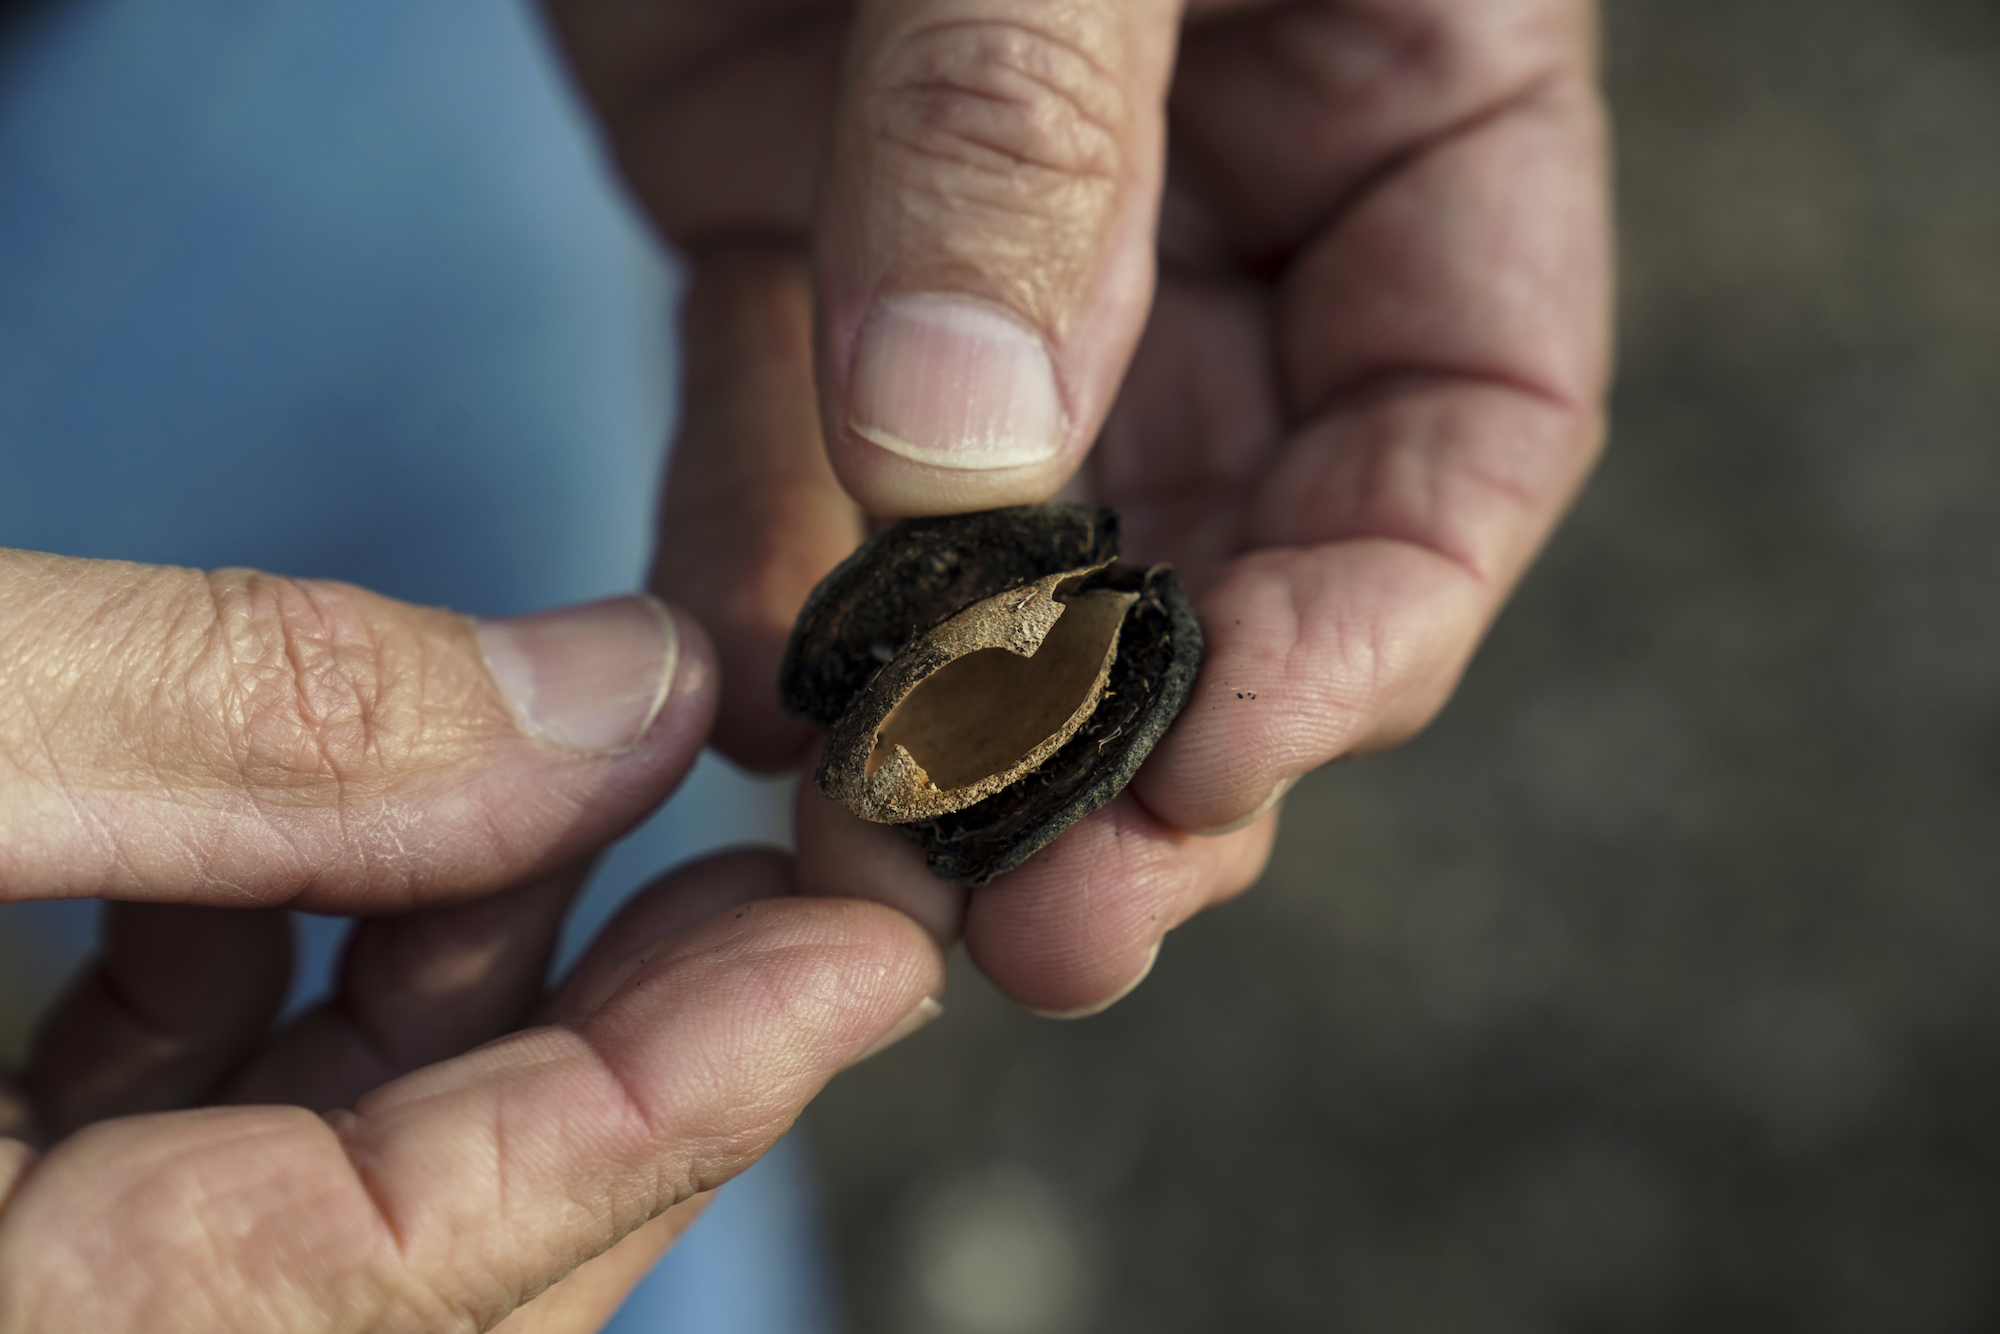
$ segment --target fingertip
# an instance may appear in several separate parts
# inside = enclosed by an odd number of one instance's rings
[[[714,643],[696,617],[645,592],[506,619],[473,621],[478,650],[521,740],[494,775],[511,801],[538,785],[547,793],[576,782],[599,788],[596,810],[625,804],[633,820],[680,784],[698,756],[717,716],[720,680]]]
[[[765,1041],[789,1047],[796,1077],[814,1085],[862,1057],[926,1000],[944,994],[943,953],[925,930],[902,912],[875,902],[782,896],[742,901],[672,932],[593,985],[574,1023],[598,1045],[657,1044],[650,1028],[662,1007],[689,1011],[687,1023],[715,1037],[716,1026],[773,1030]]]
[[[641,977],[705,950],[743,955],[793,953],[807,963],[820,956],[837,961],[842,954],[874,953],[878,978],[909,969],[913,960],[929,960],[934,966],[919,967],[921,996],[942,995],[941,947],[927,928],[902,909],[861,895],[805,895],[800,892],[797,861],[789,854],[771,848],[740,848],[721,852],[662,876],[635,896],[600,933],[563,982],[548,1007],[548,1014],[567,1022],[585,1022]]]
[[[1047,1019],[1067,1021],[1091,1017],[1104,1012],[1136,990],[1150,975],[1157,962],[1163,944],[1162,940],[1155,942],[1146,955],[1138,972],[1125,985],[1101,1000],[1068,1010],[1037,1009],[1029,1006],[1030,1012]]]
[[[1052,1016],[1077,1017],[1097,1013],[1129,994],[1150,971],[1164,935],[1200,911],[1236,896],[1254,882],[1267,861],[1276,824],[1275,812],[1236,833],[1204,839],[1159,822],[1128,792],[1080,823],[1022,867],[973,892],[964,927],[969,954],[995,985],[1027,1009]]]
[[[1278,778],[1260,800],[1255,798],[1254,780],[1212,794],[1206,804],[1198,805],[1188,802],[1174,788],[1175,774],[1170,766],[1162,764],[1156,771],[1157,777],[1146,783],[1134,782],[1135,795],[1147,809],[1164,822],[1204,838],[1222,837],[1249,828],[1279,809],[1284,799],[1300,780],[1297,775]],[[1227,814],[1232,799],[1242,813]],[[1167,813],[1190,818],[1185,825]]]
[[[985,473],[1043,466],[1055,459],[1069,430],[1068,414],[1049,348],[1038,333],[1003,310],[958,296],[929,293],[881,299],[863,324],[850,362],[847,425],[855,434],[894,455],[950,472]]]
[[[964,931],[969,955],[994,984],[1023,1007],[1042,1013],[1086,1013],[1131,990],[1163,934],[1181,917],[1173,887],[1162,882],[1162,872],[1171,869],[1168,844],[1189,838],[1157,824],[1128,796],[1122,796],[1072,828],[1040,854],[971,894]]]
[[[963,933],[968,891],[939,879],[930,872],[920,848],[896,829],[862,820],[806,782],[801,784],[797,813],[800,895],[868,900],[895,909],[921,926],[940,948],[949,948]]]
[[[685,774],[714,718],[717,680],[713,647],[694,620],[639,595],[489,622],[396,601],[351,585],[232,570],[200,572],[14,554],[1,572],[31,609],[45,592],[51,605],[98,609],[10,622],[24,697],[62,680],[64,729],[38,740],[69,779],[31,769],[8,785],[8,800],[41,830],[5,887],[11,897],[102,897],[231,905],[284,903],[310,911],[375,911],[469,898],[574,863],[637,822]],[[89,666],[67,676],[28,671],[40,654]],[[144,776],[102,791],[74,779],[89,772]]]
[[[658,942],[744,903],[789,896],[796,892],[792,856],[770,848],[737,848],[719,852],[656,878],[633,896],[599,932],[559,985],[546,1010],[555,1015],[572,1015],[594,1011],[642,961],[641,956]]]
[[[715,722],[720,698],[720,678],[717,649],[706,629],[690,612],[643,594],[642,599],[659,609],[674,642],[674,661],[658,707],[640,741],[646,746],[665,745],[686,753],[690,765]]]
[[[899,455],[856,435],[844,432],[829,443],[829,456],[842,485],[870,514],[883,519],[970,512],[1007,506],[1042,503],[1062,489],[1081,461],[1071,456],[1046,464],[973,472],[944,468]]]
[[[862,321],[848,358],[843,414],[830,434],[830,458],[843,484],[872,515],[887,517],[960,512],[1041,501],[1054,492],[1074,469],[1080,445],[1049,346],[1038,332],[996,305],[955,295],[924,293],[882,298]]]
[[[1317,757],[1298,753],[1316,742],[1315,723],[1341,711],[1303,700],[1282,673],[1283,657],[1266,638],[1246,639],[1241,619],[1210,616],[1203,617],[1208,643],[1200,675],[1182,712],[1134,777],[1129,790],[1163,824],[1200,835],[1226,834],[1249,826],[1273,808],[1302,770],[1311,767]]]
[[[712,708],[712,655],[702,658],[699,627],[646,593],[498,619],[474,620],[473,631],[489,674],[510,714],[528,735],[563,750],[583,755],[614,754],[639,745],[665,714],[693,708],[700,713]]]
[[[874,515],[890,517],[967,511],[1047,500],[1075,471],[1103,424],[1146,320],[1158,267],[1154,237],[1164,165],[1165,103],[1181,9],[1170,3],[1040,6],[1032,24],[1000,0],[943,6],[922,1],[862,8],[835,118],[814,241],[822,411],[831,458],[844,486]]]
[[[859,1064],[898,1044],[906,1038],[940,1018],[944,1012],[943,1004],[935,997],[925,996],[887,1031],[856,1058],[853,1064]]]
[[[1318,546],[1262,550],[1234,558],[1203,590],[1197,603],[1205,640],[1204,661],[1188,703],[1134,780],[1133,790],[1159,819],[1183,829],[1213,831],[1239,827],[1262,807],[1280,785],[1326,763],[1401,744],[1435,717],[1462,672],[1492,609],[1494,591],[1447,557],[1410,542],[1383,538],[1357,538]]]
[[[628,823],[641,818],[679,786],[698,759],[715,726],[722,699],[722,673],[716,644],[704,625],[688,610],[640,593],[628,600],[651,609],[664,627],[670,647],[666,675],[643,732],[629,745],[575,757],[602,766],[604,788],[619,795],[618,805],[631,807]],[[599,808],[615,804],[605,800]]]

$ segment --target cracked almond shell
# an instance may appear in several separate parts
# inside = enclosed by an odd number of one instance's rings
[[[1143,569],[1118,562],[1118,522],[1115,510],[1049,504],[902,521],[874,535],[815,589],[795,625],[781,666],[780,695],[786,713],[811,719],[828,733],[816,779],[820,790],[869,820],[897,825],[923,846],[931,871],[948,881],[973,886],[1013,868],[1121,791],[1184,704],[1201,661],[1201,634],[1178,578],[1167,566]]]

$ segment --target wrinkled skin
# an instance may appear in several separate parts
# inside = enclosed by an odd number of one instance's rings
[[[696,623],[629,600],[569,618],[564,648],[598,686],[632,685],[629,744],[577,748],[531,735],[466,618],[396,603],[345,585],[0,553],[0,890],[9,898],[109,898],[102,952],[45,1019],[20,1078],[0,1085],[0,1331],[54,1333],[485,1329],[548,1287],[508,1328],[594,1329],[719,1184],[761,1155],[826,1080],[884,1038],[934,1014],[943,963],[930,937],[879,904],[798,897],[790,859],[766,852],[728,853],[663,878],[627,906],[553,995],[542,986],[562,916],[599,849],[665,797],[691,764],[714,719],[714,654]],[[331,1000],[278,1027],[292,943],[284,905],[361,916]]]
[[[1171,927],[1248,886],[1264,864],[1282,791],[1309,768],[1405,740],[1438,712],[1494,614],[1585,475],[1600,442],[1609,299],[1605,155],[1591,8],[1580,0],[1350,0],[1346,3],[1078,4],[1038,0],[699,3],[551,0],[550,9],[627,182],[692,267],[685,416],[663,507],[655,588],[699,615],[716,637],[725,675],[717,744],[753,768],[796,764],[810,735],[778,714],[770,685],[786,629],[813,583],[853,547],[871,518],[1075,497],[1122,509],[1129,560],[1173,562],[1196,596],[1209,658],[1188,709],[1125,796],[1016,872],[969,895],[930,882],[909,847],[808,795],[800,812],[803,883],[811,890],[881,898],[956,937],[1004,991],[1046,1013],[1091,1012],[1132,986]],[[1067,431],[1048,463],[980,473],[927,466],[878,447],[851,427],[855,334],[878,297],[943,291],[1007,310],[1046,340],[1067,409]]]
[[[0,1333],[594,1329],[713,1188],[756,1158],[829,1076],[933,1011],[944,943],[960,936],[1001,988],[1044,1012],[1088,1013],[1142,978],[1165,931],[1255,879],[1285,784],[1314,765],[1397,742],[1428,721],[1586,470],[1598,443],[1607,336],[1604,165],[1589,8],[1571,0],[1360,0],[1346,4],[1043,3],[1039,0],[551,0],[552,17],[635,193],[692,261],[685,424],[664,509],[656,585],[694,614],[660,710],[633,745],[584,753],[534,739],[504,704],[464,621],[331,585],[0,554],[0,897],[113,899],[103,955],[58,1007],[0,1112]],[[1127,793],[1021,869],[970,895],[938,886],[899,837],[804,799],[798,861],[750,852],[689,867],[640,896],[552,997],[540,985],[561,915],[596,851],[672,790],[718,713],[723,748],[762,768],[796,763],[811,741],[770,698],[777,653],[803,595],[877,517],[1035,501],[1060,493],[1120,506],[1132,559],[1174,561],[1198,598],[1211,654],[1191,706]],[[1006,310],[1044,339],[1060,391],[1059,437],[1041,461],[969,473],[890,453],[852,429],[855,332],[878,297],[944,290]],[[281,905],[364,915],[331,1003],[274,1031],[288,965]]]

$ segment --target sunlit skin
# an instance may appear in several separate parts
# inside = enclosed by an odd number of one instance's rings
[[[812,584],[852,547],[871,517],[1073,497],[1119,507],[1131,560],[1173,562],[1197,597],[1209,659],[1187,710],[1126,795],[1012,875],[969,895],[936,885],[897,835],[859,827],[809,794],[801,810],[802,877],[809,890],[879,897],[955,934],[1000,988],[1038,1010],[1086,1010],[1127,989],[1170,928],[1249,885],[1265,862],[1281,790],[1309,768],[1403,741],[1437,713],[1496,611],[1585,475],[1600,442],[1609,298],[1605,156],[1591,8],[1568,0],[1458,0],[1197,4],[1185,23],[1165,4],[879,4],[670,5],[565,0],[553,7],[628,182],[691,265],[684,419],[664,506],[655,586],[712,628],[725,672],[717,745],[753,768],[795,764],[810,736],[778,713],[770,683],[789,623]],[[874,297],[946,287],[1010,309],[1048,339],[1071,414],[1061,454],[1046,468],[963,474],[910,462],[847,430],[846,356]],[[1070,104],[985,119],[938,110],[936,88],[843,86],[840,70],[895,69],[894,57],[853,54],[853,41],[915,41],[984,16],[1024,26],[1100,71],[1074,102],[1098,113],[1092,135],[1045,130]]]
[[[635,194],[691,261],[683,431],[663,511],[656,587],[689,612],[674,689],[640,743],[612,755],[568,755],[524,736],[497,697],[464,621],[332,586],[0,554],[0,896],[116,899],[105,956],[59,1007],[7,1103],[0,1163],[0,1333],[595,1329],[717,1184],[756,1159],[822,1084],[941,994],[941,947],[959,938],[1004,991],[1044,1012],[1083,1013],[1129,990],[1171,927],[1250,884],[1266,859],[1283,785],[1317,764],[1396,743],[1429,720],[1587,469],[1599,440],[1608,304],[1604,153],[1590,9],[1570,0],[1442,0],[1198,5],[1022,0],[551,0],[552,18]],[[553,997],[540,984],[561,916],[595,852],[677,784],[711,725],[728,753],[765,769],[798,763],[813,739],[774,710],[775,659],[798,604],[874,519],[1061,495],[1119,505],[1130,559],[1173,561],[1195,592],[1210,650],[1193,702],[1130,791],[1018,871],[970,895],[933,882],[900,837],[804,796],[798,859],[739,853],[680,872],[636,899]],[[849,374],[857,331],[877,297],[948,290],[1012,312],[1047,340],[1061,390],[1062,436],[1050,462],[970,474],[883,450],[852,428]],[[333,1003],[273,1032],[288,963],[280,906],[366,914]]]
[[[526,736],[497,691],[465,618],[401,605],[346,586],[0,552],[0,881],[9,897],[113,897],[101,956],[47,1017],[26,1068],[0,1099],[0,1331],[416,1330],[482,1328],[632,1234],[521,1317],[523,1328],[595,1328],[716,1186],[760,1156],[819,1088],[942,989],[942,960],[927,933],[879,904],[797,898],[790,858],[754,851],[704,861],[648,889],[611,924],[554,996],[542,987],[560,919],[600,847],[665,797],[690,766],[714,718],[716,663],[700,627],[681,617],[670,688],[638,742],[607,752],[570,752]],[[332,1001],[275,1030],[292,948],[281,904],[363,914]]]

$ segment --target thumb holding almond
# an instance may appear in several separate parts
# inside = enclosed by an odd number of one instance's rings
[[[1076,472],[1111,405],[1151,306],[1155,270],[1154,235],[1163,171],[1165,100],[1179,18],[1178,7],[1156,0],[1080,5],[1053,0],[872,0],[859,6],[850,38],[816,240],[819,364],[827,453],[845,490],[876,516],[955,512],[1047,500]]]
[[[345,584],[287,579],[240,570],[198,571],[0,551],[0,900],[90,897],[245,908],[285,904],[322,912],[378,914],[475,898],[584,861],[662,800],[693,761],[714,711],[712,654],[698,625],[643,596],[491,623],[396,602]]]

